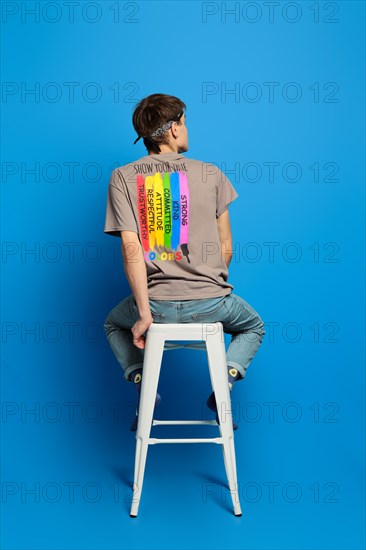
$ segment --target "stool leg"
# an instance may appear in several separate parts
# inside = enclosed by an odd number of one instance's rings
[[[226,475],[227,477],[228,480],[229,478],[229,473],[227,464],[226,459],[225,450],[223,445],[221,446],[222,450],[224,463]]]
[[[136,434],[136,447],[134,477],[133,494],[132,504],[130,514],[131,517],[137,517],[144,477],[148,446],[148,442],[150,435],[153,418],[153,413],[158,383],[164,347],[164,338],[157,334],[153,335],[148,331],[146,336],[142,379],[137,431]]]
[[[231,400],[227,377],[227,370],[226,355],[222,325],[221,323],[216,323],[218,331],[207,334],[206,342],[208,361],[213,388],[215,394],[220,425],[220,430],[223,441],[223,448],[225,467],[228,479],[228,483],[233,503],[234,513],[237,517],[242,515],[240,504],[237,477],[234,438],[232,422]],[[225,411],[222,410],[225,406]]]
[[[221,447],[224,460],[226,476],[229,481],[231,475],[232,476],[233,476],[236,481],[237,479],[236,467],[235,458],[235,448],[232,448],[230,453],[233,460],[234,467],[233,468],[233,474],[230,474],[226,460],[227,448],[226,450],[224,445],[221,446]],[[240,507],[240,503],[238,503],[239,497],[237,499],[235,495],[235,502],[233,497],[234,514],[237,516],[241,516],[242,512]],[[234,485],[234,490],[236,493],[236,485]],[[232,488],[230,488],[230,492],[232,495]],[[231,442],[235,441],[232,438]]]

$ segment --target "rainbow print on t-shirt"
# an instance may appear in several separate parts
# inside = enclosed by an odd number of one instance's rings
[[[136,183],[137,187],[137,199],[138,215],[142,244],[145,254],[151,251],[156,247],[162,247],[176,251],[180,247],[183,254],[190,263],[188,248],[190,208],[190,198],[187,174],[181,171],[166,173],[162,176],[160,172],[145,177],[140,174],[137,175]],[[176,254],[165,254],[164,259],[181,259],[180,252]]]

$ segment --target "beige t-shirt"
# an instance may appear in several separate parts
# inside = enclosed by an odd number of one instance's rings
[[[229,204],[237,198],[238,194],[231,183],[220,169],[213,164],[188,158],[180,153],[170,152],[143,156],[138,160],[116,168],[111,175],[108,191],[104,233],[120,237],[123,229],[137,232],[143,249],[147,273],[148,295],[150,299],[163,300],[188,300],[218,297],[230,294],[234,287],[228,281],[228,269],[221,256],[221,246],[216,219],[225,211]]]

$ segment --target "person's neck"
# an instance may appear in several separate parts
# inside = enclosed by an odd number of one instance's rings
[[[160,153],[154,153],[153,151],[149,151],[149,156],[152,155],[158,155],[164,153],[178,153],[178,150],[167,147],[168,146],[159,145],[160,149]]]

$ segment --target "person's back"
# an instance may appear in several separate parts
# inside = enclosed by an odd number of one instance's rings
[[[217,219],[238,195],[229,180],[215,165],[187,158],[182,153],[174,152],[146,155],[135,161],[115,169],[112,174],[109,187],[106,216],[105,233],[121,237],[121,231],[127,230],[136,232],[142,245],[147,274],[148,298],[160,300],[212,298],[229,294],[234,286],[228,283],[228,267],[225,261],[225,251],[219,234]]]
[[[109,183],[104,233],[121,238],[124,269],[133,293],[112,309],[105,322],[105,331],[113,352],[124,371],[125,380],[134,381],[139,395],[142,379],[145,335],[152,322],[184,323],[189,322],[222,322],[224,331],[233,335],[227,353],[228,379],[230,390],[235,381],[242,379],[265,334],[263,322],[255,310],[240,297],[233,293],[233,285],[228,282],[228,267],[232,257],[232,239],[228,207],[238,196],[232,184],[218,167],[211,163],[188,158],[182,154],[188,150],[188,134],[185,122],[185,105],[178,97],[161,94],[154,94],[140,101],[133,112],[133,124],[138,136],[135,143],[142,137],[149,154],[113,170]],[[207,401],[208,407],[215,411],[218,422],[216,398],[212,392]],[[137,411],[131,430],[137,429]],[[157,393],[156,404],[161,401]]]

